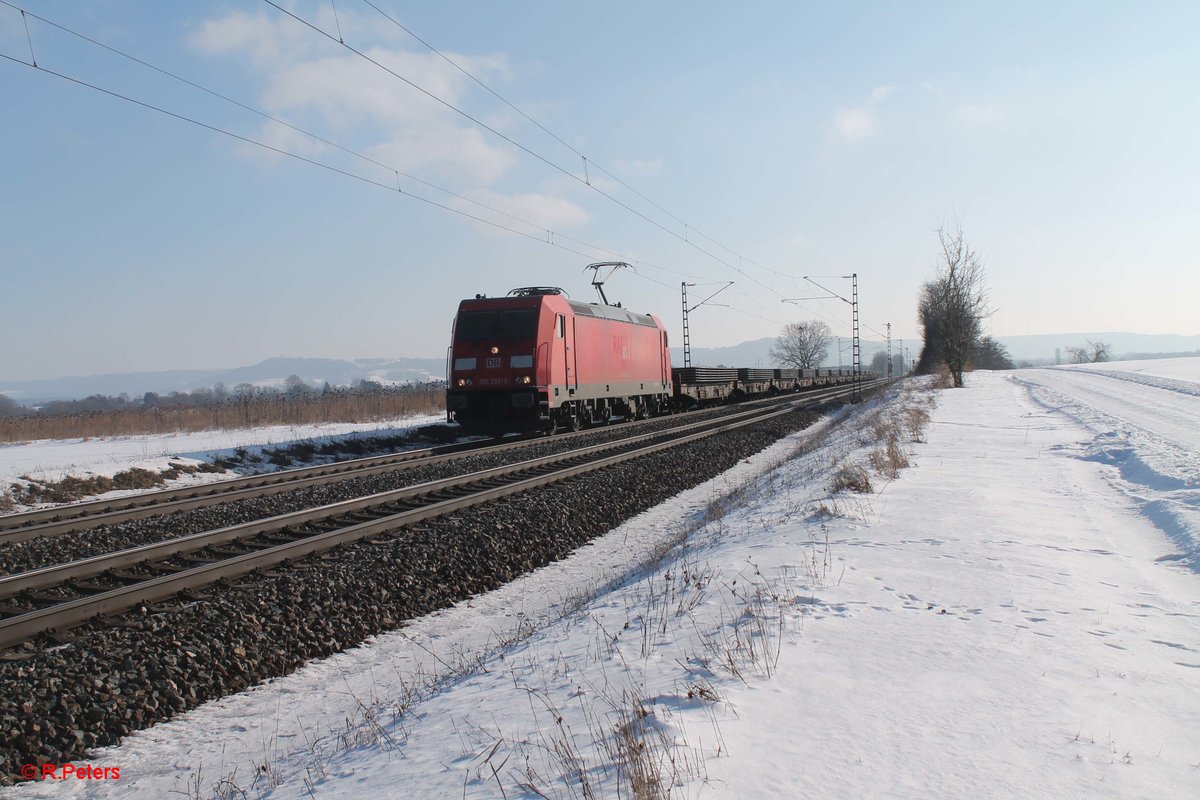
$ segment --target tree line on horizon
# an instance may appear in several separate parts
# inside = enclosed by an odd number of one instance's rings
[[[77,400],[51,401],[36,407],[25,406],[0,394],[0,441],[181,432],[263,426],[331,422],[368,422],[444,411],[444,383],[440,381],[395,385],[384,385],[363,379],[350,386],[313,386],[294,375],[285,380],[283,388],[242,383],[230,390],[221,384],[192,391],[163,394],[148,391],[139,397],[96,395]]]

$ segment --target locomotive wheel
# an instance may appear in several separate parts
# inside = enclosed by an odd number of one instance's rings
[[[569,426],[572,432],[579,432],[583,426],[581,418],[577,413],[570,416]]]

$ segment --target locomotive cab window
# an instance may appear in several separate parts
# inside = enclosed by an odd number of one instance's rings
[[[561,315],[557,315],[556,320],[556,334],[558,339],[562,339],[565,338],[565,333],[566,327],[565,320],[565,316]]]
[[[460,341],[528,339],[536,337],[538,316],[538,309],[518,309],[497,311],[465,311],[460,313],[456,327],[456,339]]]

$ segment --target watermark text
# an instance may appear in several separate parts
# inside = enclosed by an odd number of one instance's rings
[[[102,767],[89,764],[80,764],[68,763],[59,765],[50,763],[39,764],[27,763],[22,766],[21,773],[22,778],[28,780],[53,780],[57,781],[74,779],[87,781],[102,780],[120,780],[120,766],[108,767]]]

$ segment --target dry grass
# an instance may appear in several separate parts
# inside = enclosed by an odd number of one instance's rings
[[[463,792],[503,797],[581,798],[613,797],[652,800],[671,797],[673,788],[706,778],[705,760],[726,754],[717,719],[726,685],[771,677],[781,668],[781,649],[813,602],[812,592],[828,583],[832,560],[828,534],[813,531],[810,551],[768,578],[749,560],[732,575],[697,560],[695,546],[725,536],[725,517],[757,495],[780,491],[781,471],[773,470],[716,496],[696,518],[680,528],[637,565],[602,585],[577,587],[556,608],[569,625],[594,625],[594,638],[585,657],[596,669],[586,669],[540,648],[521,649],[523,661],[509,647],[534,635],[533,623],[525,623],[477,653],[460,655],[438,676],[416,682],[402,700],[382,707],[396,712],[383,724],[371,702],[336,735],[323,737],[302,765],[314,783],[325,777],[325,764],[338,752],[365,747],[401,751],[408,734],[402,727],[410,706],[467,677],[501,669],[511,673],[513,686],[527,695],[534,730],[506,731],[455,718],[464,763]],[[913,437],[905,415],[896,415],[896,422],[862,423],[886,457],[889,437],[899,444]],[[680,654],[677,672],[664,672],[651,684],[638,667],[670,642]],[[685,730],[676,708],[681,705],[708,710],[712,734],[703,739]],[[612,616],[588,610],[592,599],[623,585],[624,613]],[[870,487],[870,475],[845,452],[835,458],[847,475],[843,489]],[[813,483],[822,484],[825,467],[813,460]],[[866,502],[844,497],[841,502]]]
[[[868,473],[864,468],[856,464],[844,464],[835,471],[831,480],[830,489],[833,494],[846,490],[862,494],[869,494],[873,491]]]
[[[906,454],[894,439],[889,439],[884,446],[873,449],[868,456],[870,463],[875,472],[889,479],[894,479],[898,476],[901,469],[908,467],[910,463]]]
[[[84,478],[69,476],[60,480],[35,480],[26,476],[22,476],[23,485],[10,487],[10,494],[6,496],[9,510],[13,507],[14,502],[29,505],[44,503],[66,503],[116,490],[150,489],[163,486],[167,480],[172,480],[186,474],[225,472],[224,467],[206,463],[191,465],[172,463],[168,469],[158,472],[135,467],[110,476],[95,476]],[[0,511],[5,507],[0,503]]]
[[[609,756],[616,765],[620,776],[635,800],[667,800],[676,777],[675,770],[665,769],[672,765],[671,753],[674,747],[661,727],[654,725],[652,706],[643,698],[626,695],[625,702],[619,712],[619,719],[611,738],[607,740]]]
[[[331,422],[370,422],[444,411],[444,386],[422,385],[417,387],[375,392],[346,392],[289,397],[253,398],[202,405],[123,409],[72,414],[36,414],[0,418],[0,442],[16,442],[40,439],[64,439],[262,427],[270,425],[295,425]]]
[[[948,367],[943,364],[939,366],[931,385],[932,389],[947,389],[954,388],[954,381],[953,376]]]
[[[896,395],[873,411],[864,427],[865,432],[859,438],[860,444],[872,447],[867,456],[867,462],[874,473],[889,480],[897,479],[901,470],[911,466],[904,444],[922,442],[929,422],[933,399],[929,393],[902,387]],[[849,476],[835,475],[834,482],[855,491],[854,484],[860,482]]]
[[[927,405],[912,405],[902,409],[904,425],[911,442],[924,442],[924,431],[930,420],[929,409]]]

